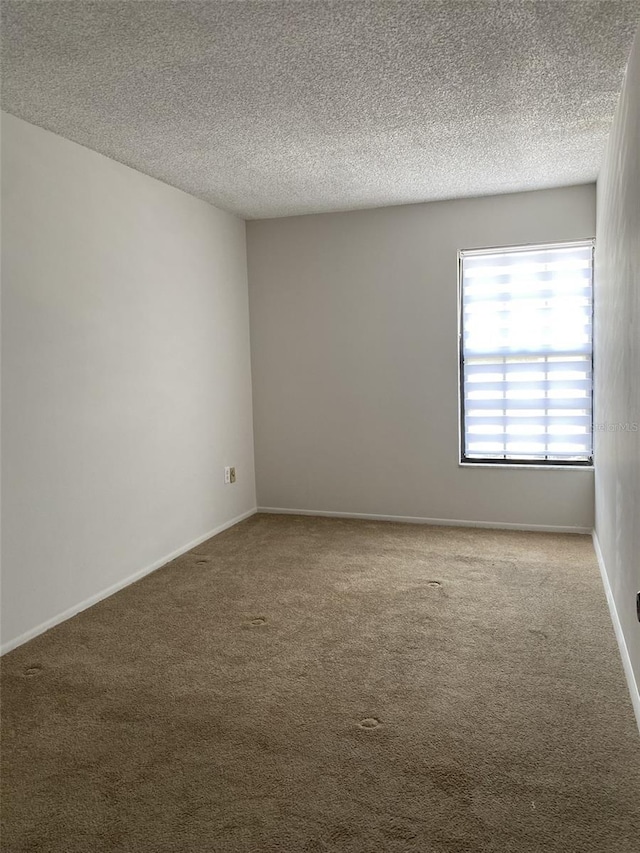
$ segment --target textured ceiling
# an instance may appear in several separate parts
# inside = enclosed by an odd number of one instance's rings
[[[369,207],[558,186],[595,180],[640,12],[640,2],[509,1],[463,2],[324,0],[237,0],[218,2],[120,0],[27,2],[5,0],[3,7],[3,108],[12,113],[247,218]]]

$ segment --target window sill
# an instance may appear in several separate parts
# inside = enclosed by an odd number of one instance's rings
[[[548,465],[524,464],[494,463],[478,463],[458,462],[458,467],[465,468],[499,469],[520,470],[539,470],[562,471],[594,471],[594,465],[564,465],[560,464]]]

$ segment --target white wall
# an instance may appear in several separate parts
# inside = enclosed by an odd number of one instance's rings
[[[546,191],[335,214],[247,222],[258,503],[261,507],[591,529],[593,521],[593,472],[589,470],[524,470],[458,467],[457,253],[459,249],[590,238],[595,234],[595,187],[591,185]]]
[[[183,193],[12,116],[2,116],[3,233],[2,391],[3,595],[2,643],[7,647],[135,574],[164,561],[173,553],[255,507],[245,232],[245,223]],[[223,485],[223,465],[236,465],[239,481],[233,486]]]
[[[596,422],[605,426],[604,430],[596,430],[596,534],[615,606],[614,618],[621,626],[623,659],[626,654],[628,674],[633,671],[635,683],[629,678],[640,725],[640,699],[636,685],[640,684],[640,627],[636,615],[635,595],[640,589],[640,36],[637,35],[627,70],[626,78],[597,186],[598,213],[597,218],[595,331],[596,358],[595,362]],[[617,424],[636,426],[636,431],[620,430]]]

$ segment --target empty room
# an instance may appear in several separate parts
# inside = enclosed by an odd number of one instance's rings
[[[6,853],[640,853],[640,0],[3,0],[1,149],[2,365],[1,852]]]

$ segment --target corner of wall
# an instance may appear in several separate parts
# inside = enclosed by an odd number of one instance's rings
[[[620,653],[623,668],[629,691],[631,701],[639,731],[640,731],[640,688],[636,680],[631,659],[617,609],[603,555],[595,528],[592,533],[593,544],[597,559],[614,630]]]

